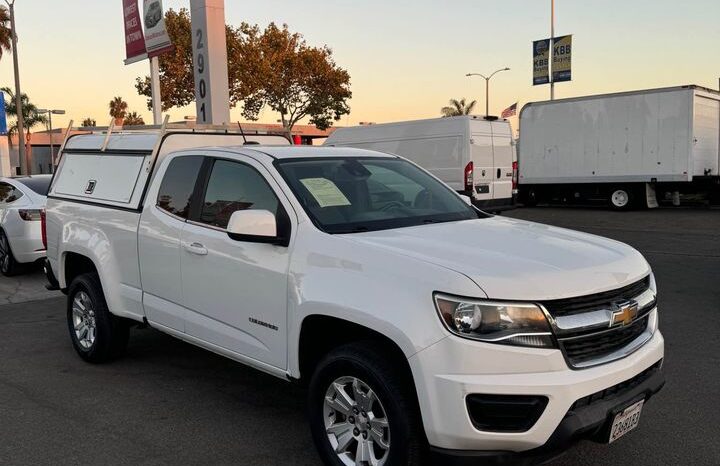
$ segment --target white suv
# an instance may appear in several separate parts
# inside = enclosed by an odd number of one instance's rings
[[[551,456],[581,438],[610,442],[636,427],[644,403],[662,387],[663,338],[657,326],[656,286],[649,265],[638,252],[622,243],[578,232],[484,214],[425,171],[400,157],[359,149],[249,146],[202,148],[202,136],[183,150],[163,151],[157,137],[121,135],[97,149],[105,138],[77,136],[69,140],[48,199],[47,230],[50,279],[68,294],[68,323],[72,342],[81,357],[95,363],[116,357],[127,344],[129,324],[139,322],[276,376],[308,385],[311,429],[322,459],[329,465],[416,464],[429,447],[437,461],[530,461]],[[181,144],[171,135],[161,142],[177,149]],[[118,174],[130,181],[131,187],[119,182]]]

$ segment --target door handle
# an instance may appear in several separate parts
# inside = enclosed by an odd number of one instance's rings
[[[186,251],[193,254],[200,255],[207,255],[208,251],[201,243],[197,242],[192,242],[194,243],[185,243],[184,247],[185,247]]]
[[[501,169],[499,168],[497,168],[497,179],[500,179],[501,177]]]

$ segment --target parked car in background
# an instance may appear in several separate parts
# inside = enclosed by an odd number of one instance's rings
[[[45,257],[45,248],[43,244],[41,232],[41,217],[44,213],[46,197],[51,179],[51,175],[36,175],[32,176],[13,178],[0,178],[0,271],[3,275],[10,276],[16,274],[20,269],[22,264],[33,263]]]
[[[476,207],[493,212],[515,207],[516,183],[517,179],[516,162],[517,158],[510,124],[507,120],[474,116],[458,116],[447,118],[440,118],[340,128],[334,131],[325,142],[324,146],[351,147],[372,150],[398,155],[414,162],[430,172],[458,192],[468,196]]]
[[[431,450],[434,464],[450,464],[450,460],[494,459],[505,465],[556,454],[583,437],[610,443],[637,427],[643,406],[663,386],[663,338],[659,330],[655,280],[649,265],[637,251],[621,243],[584,233],[485,214],[429,173],[403,157],[355,148],[240,146],[224,134],[211,143],[204,134],[123,134],[117,135],[77,135],[68,139],[47,201],[48,280],[67,294],[67,324],[72,344],[81,358],[97,364],[118,357],[127,345],[130,326],[144,324],[277,377],[307,385],[310,429],[324,463],[330,465],[414,465]]]

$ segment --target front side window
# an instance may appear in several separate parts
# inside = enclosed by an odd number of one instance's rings
[[[262,210],[267,210],[275,214],[278,212],[279,202],[273,190],[256,170],[249,166],[241,163],[224,160],[215,160],[200,211],[200,222],[220,228],[226,228],[231,215],[236,211],[249,209]]]
[[[158,194],[157,205],[159,208],[185,219],[189,216],[192,195],[203,160],[203,156],[184,156],[173,159],[170,163],[166,171]]]
[[[433,223],[467,220],[481,218],[485,215],[469,206],[448,187],[413,164],[398,158],[383,158],[335,157],[337,158],[286,159],[275,162],[278,168],[300,202],[318,227],[329,233],[348,233],[404,227]]]
[[[16,201],[23,196],[22,192],[13,186],[8,183],[0,183],[0,203],[11,203]]]

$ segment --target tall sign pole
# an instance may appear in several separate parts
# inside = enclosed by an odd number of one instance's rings
[[[230,124],[227,54],[225,27],[224,0],[190,0],[191,12],[193,59],[195,87],[197,122],[201,124],[208,124],[221,125]]]
[[[150,57],[151,95],[153,119],[153,125],[162,125],[162,109],[161,94],[159,68],[159,60],[158,56]]]
[[[165,53],[171,52],[174,48],[166,29],[162,0],[143,0],[141,10],[138,4],[138,0],[123,0],[123,7],[126,49],[126,58],[124,62],[126,65],[148,59],[150,64],[150,85],[153,121],[156,126],[162,124],[162,108],[160,78],[159,56]]]
[[[550,100],[554,100],[554,85],[553,72],[552,68],[554,57],[554,44],[555,40],[554,36],[555,14],[554,4],[554,0],[551,0],[551,24],[550,47],[549,74],[550,78]]]
[[[22,110],[22,96],[20,86],[19,68],[18,57],[17,42],[16,25],[14,11],[14,0],[10,1],[6,0],[9,8],[12,37],[12,46],[15,86],[15,97],[17,113],[18,152],[19,156],[19,164],[21,174],[29,174],[28,169],[28,162],[26,159],[24,140],[24,116]]]

